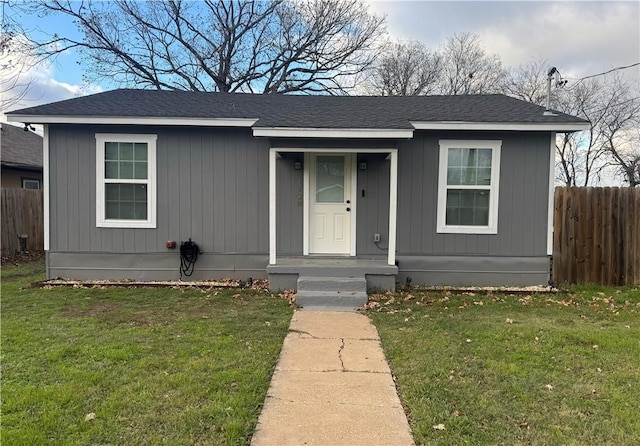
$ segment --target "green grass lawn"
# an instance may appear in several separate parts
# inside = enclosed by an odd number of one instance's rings
[[[8,445],[63,444],[68,445],[106,444],[137,445],[153,444],[184,445],[246,445],[255,426],[292,313],[286,301],[258,291],[237,291],[113,288],[108,289],[28,288],[31,282],[43,279],[43,262],[2,267],[2,418],[1,443]]]
[[[483,295],[424,292],[409,292],[379,297],[370,314],[379,331],[386,356],[397,379],[397,386],[407,410],[415,440],[419,444],[444,445],[640,445],[640,288],[581,287],[564,294],[504,295]]]

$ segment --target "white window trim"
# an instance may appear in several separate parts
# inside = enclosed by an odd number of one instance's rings
[[[96,227],[125,228],[156,228],[156,219],[157,199],[156,192],[157,180],[156,147],[157,135],[151,134],[118,134],[96,133]],[[120,142],[147,143],[148,151],[147,157],[148,165],[148,177],[146,181],[148,190],[147,203],[147,220],[118,220],[105,218],[105,164],[104,160],[105,154],[105,142]],[[119,180],[118,183],[140,183],[140,180]]]
[[[437,223],[437,233],[493,234],[497,234],[498,224],[498,208],[499,198],[498,194],[499,188],[501,140],[440,140],[438,192]],[[489,218],[488,225],[484,226],[456,225],[446,225],[447,172],[448,152],[449,148],[492,148],[491,180],[491,184],[488,190],[490,191],[489,212]],[[479,186],[454,186],[458,189],[477,189]]]
[[[22,178],[22,187],[23,189],[34,190],[39,190],[42,188],[41,183],[39,179],[26,178]],[[37,184],[37,188],[27,188],[26,185],[28,182],[32,182]]]

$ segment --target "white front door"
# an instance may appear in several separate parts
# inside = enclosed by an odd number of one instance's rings
[[[351,250],[352,230],[352,154],[310,154],[309,177],[309,254],[350,254]]]

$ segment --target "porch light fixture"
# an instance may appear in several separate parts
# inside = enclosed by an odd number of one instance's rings
[[[358,169],[361,170],[367,170],[367,162],[365,161],[360,161],[358,164]]]
[[[300,161],[295,161],[294,164],[294,169],[297,170],[302,170],[302,162]]]

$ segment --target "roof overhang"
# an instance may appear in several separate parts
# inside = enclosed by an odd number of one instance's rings
[[[251,127],[259,118],[191,118],[169,117],[134,117],[112,116],[77,116],[55,115],[36,115],[14,114],[9,113],[7,116],[8,121],[35,124],[76,124],[129,125],[148,125],[171,126],[240,127]]]
[[[479,130],[502,131],[539,131],[562,132],[570,132],[588,130],[590,126],[589,122],[579,123],[517,123],[495,122],[476,122],[454,121],[410,121],[416,130]]]
[[[368,139],[385,139],[389,138],[402,139],[409,139],[413,137],[414,129],[385,129],[375,128],[371,129],[357,128],[303,128],[281,127],[253,127],[253,135],[257,137],[276,137],[299,138],[345,138]]]
[[[17,170],[43,171],[43,167],[41,166],[32,165],[17,163],[2,161],[4,162],[0,163],[1,167],[3,168]]]

